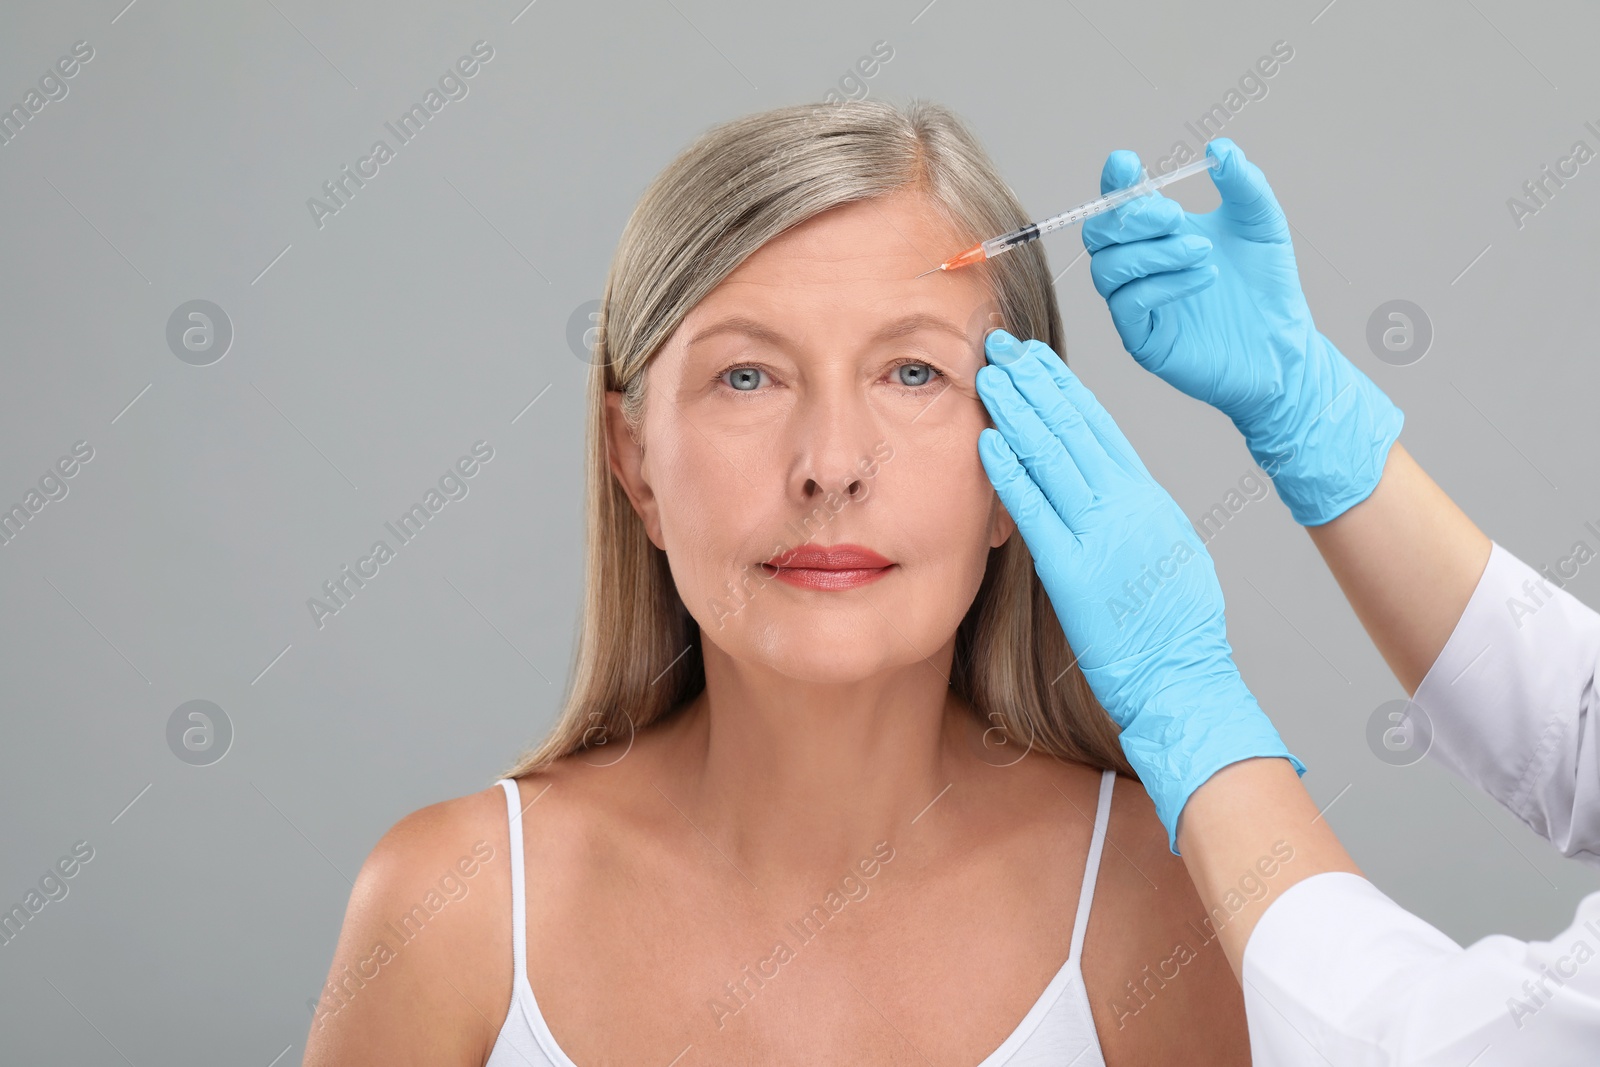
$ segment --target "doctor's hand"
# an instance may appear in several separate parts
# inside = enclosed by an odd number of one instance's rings
[[[984,341],[989,363],[976,374],[977,390],[997,428],[981,430],[977,447],[986,472],[1034,558],[1036,570],[1093,693],[1121,728],[1120,744],[1154,801],[1175,855],[1177,820],[1190,794],[1223,766],[1256,756],[1282,756],[1304,773],[1238,674],[1225,633],[1224,602],[1211,557],[1173,498],[1153,479],[1120,430],[1086,387],[1047,345],[995,329]]]
[[[1104,297],[1124,346],[1139,364],[1183,392],[1223,411],[1243,434],[1254,459],[1269,474],[1296,521],[1306,526],[1323,525],[1372,494],[1403,421],[1402,412],[1316,328],[1301,288],[1287,220],[1261,170],[1227,137],[1209,141],[1206,153],[1223,161],[1209,171],[1222,201],[1212,213],[1192,214],[1157,191],[1085,222],[1082,233],[1096,290]],[[1101,177],[1102,194],[1130,185],[1141,177],[1138,156],[1120,149],[1108,155]]]

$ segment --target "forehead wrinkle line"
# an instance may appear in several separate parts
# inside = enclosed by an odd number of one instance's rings
[[[686,347],[691,347],[713,337],[728,333],[738,333],[775,346],[783,346],[788,343],[783,335],[758,321],[742,315],[735,315],[723,319],[699,331],[686,343]],[[939,330],[964,340],[970,340],[966,332],[944,318],[927,313],[913,313],[887,323],[873,336],[873,340],[884,341],[906,336],[925,329]]]
[[[870,198],[866,203],[877,213],[882,221],[899,236],[904,243],[921,259],[925,262],[934,262],[923,250],[919,248],[885,216],[882,209]]]

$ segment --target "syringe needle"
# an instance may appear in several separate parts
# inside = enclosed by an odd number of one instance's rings
[[[1156,177],[1143,170],[1140,180],[1062,213],[980,243],[918,276],[922,277],[937,270],[952,270],[989,259],[1065,226],[1080,222],[1106,212],[1182,178],[1221,165],[1220,157],[1204,156]]]

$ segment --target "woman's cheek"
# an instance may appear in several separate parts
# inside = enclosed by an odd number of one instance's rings
[[[942,419],[921,419],[907,427],[903,433],[906,454],[916,457],[917,462],[936,469],[941,477],[959,481],[969,479],[974,472],[983,473],[977,447],[978,436],[985,424],[980,414],[970,410],[952,410]],[[940,405],[954,399],[947,396],[936,403],[930,413]]]

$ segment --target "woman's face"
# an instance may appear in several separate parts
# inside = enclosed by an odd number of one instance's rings
[[[991,422],[974,386],[987,330],[1002,323],[977,269],[915,277],[966,246],[917,192],[835,207],[785,232],[757,251],[692,310],[649,366],[641,450],[620,420],[620,393],[608,394],[611,461],[655,545],[665,550],[678,592],[708,639],[734,659],[760,663],[788,677],[819,682],[848,682],[934,655],[950,640],[978,591],[990,547],[1001,545],[1014,529],[980,463],[976,438]],[[804,557],[807,550],[855,545],[883,557],[854,572],[827,571],[839,561]]]

